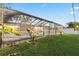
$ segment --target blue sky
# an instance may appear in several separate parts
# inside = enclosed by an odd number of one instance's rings
[[[10,3],[12,4],[8,4],[8,6],[13,8],[17,10],[21,10],[20,11],[28,13],[36,16],[41,17],[48,20],[56,22],[65,26],[67,22],[74,21],[73,18],[72,12],[73,14],[72,9],[72,4],[70,3],[26,3],[20,4],[22,3],[18,4],[20,3],[17,4],[13,3],[14,4]],[[76,21],[79,21],[79,11],[78,4],[75,4],[75,6],[76,12],[75,10],[76,17]]]

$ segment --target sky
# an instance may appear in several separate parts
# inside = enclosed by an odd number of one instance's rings
[[[75,12],[72,11],[72,3],[11,3],[9,4],[4,4],[6,5],[17,10],[27,13],[33,15],[46,19],[60,24],[64,26],[67,26],[67,23],[73,21],[74,21],[73,14],[74,12],[76,16],[76,21],[78,21],[79,23],[79,4],[76,4],[75,2],[74,6]]]

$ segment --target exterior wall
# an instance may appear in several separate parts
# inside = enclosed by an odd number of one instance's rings
[[[57,26],[50,29],[48,28],[50,27],[45,27],[33,26],[32,30],[35,32],[40,33],[38,34],[43,34],[43,32],[48,35],[48,34],[52,34],[50,35],[56,34],[60,34],[60,32],[64,32],[64,27],[62,26]],[[30,26],[26,25],[28,26],[24,25],[21,26],[21,27],[17,24],[6,24],[8,25],[15,29],[16,30],[20,32],[24,32],[23,31],[27,33],[28,33],[27,30],[27,28]],[[49,33],[49,32],[50,32],[51,33]]]
[[[60,32],[63,32],[64,34],[64,27],[62,26],[56,26],[56,30],[55,28],[56,34],[60,34]]]
[[[75,30],[75,32],[73,28],[65,28],[64,31],[65,34],[79,34],[79,31]]]

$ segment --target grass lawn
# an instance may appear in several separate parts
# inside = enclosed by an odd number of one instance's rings
[[[69,56],[72,55],[70,56],[75,55],[73,56],[78,55],[79,55],[79,35],[65,35],[61,36],[55,35],[53,36],[49,36],[42,38],[39,40],[37,40],[39,41],[35,43],[37,44],[32,44],[22,43],[18,45],[12,47],[0,49],[0,55],[14,55],[12,54],[16,55],[20,55],[23,56],[21,55],[26,56],[67,56],[65,55]]]

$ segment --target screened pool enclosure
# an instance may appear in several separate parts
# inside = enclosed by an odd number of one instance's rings
[[[24,12],[19,11],[8,7],[6,7],[2,5],[0,7],[0,42],[1,40],[0,44],[3,44],[9,42],[7,43],[14,42],[23,40],[27,40],[30,39],[31,41],[31,33],[28,32],[28,30],[29,30],[34,33],[37,35],[35,36],[41,37],[49,35],[53,35],[58,34],[62,31],[63,31],[63,26],[59,24],[52,21],[47,20],[40,17],[35,16],[28,14]]]

